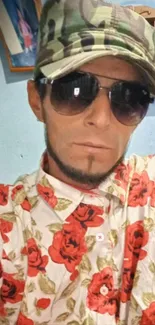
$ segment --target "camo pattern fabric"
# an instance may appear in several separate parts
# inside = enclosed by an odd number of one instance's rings
[[[103,55],[107,54],[122,55],[127,57],[133,61],[134,60],[149,73],[152,75],[152,82],[154,85],[155,65],[155,29],[141,16],[132,10],[118,5],[107,3],[102,0],[49,0],[45,5],[42,12],[40,24],[38,46],[38,53],[34,75],[37,76],[40,67],[56,62],[60,60],[60,70],[61,68],[61,60],[84,52],[103,51]],[[59,70],[57,74],[61,74]]]

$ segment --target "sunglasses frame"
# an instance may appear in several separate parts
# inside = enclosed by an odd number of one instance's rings
[[[96,79],[98,86],[98,90],[95,98],[97,97],[99,90],[103,90],[103,89],[107,90],[107,94],[110,101],[111,101],[111,96],[113,88],[117,85],[124,82],[125,83],[142,85],[140,86],[144,87],[144,91],[147,91],[149,96],[149,104],[153,103],[155,98],[155,96],[151,93],[147,87],[141,83],[137,81],[131,81],[109,77],[103,75],[95,74],[92,73],[79,70],[74,70],[76,71],[73,71],[69,74],[76,73],[90,76]],[[51,79],[47,77],[40,78],[39,81],[41,84],[46,85],[52,85],[54,82],[55,81],[65,77],[66,75],[53,79]],[[100,82],[97,77],[104,77],[104,78],[116,81],[116,82],[113,83],[112,86],[108,87],[104,86],[101,85]],[[146,109],[146,113],[142,118],[139,123],[134,124],[130,124],[133,125],[138,125],[146,115],[147,114],[147,110]],[[122,123],[122,122],[118,120],[120,123],[125,125],[129,126],[131,125],[129,124]],[[57,112],[58,114],[67,116],[67,114],[64,114],[60,112]],[[81,113],[82,112],[78,112],[78,113],[72,115],[77,115]],[[69,113],[68,116],[70,116]],[[92,101],[93,102],[94,98]],[[117,120],[117,117],[116,118]]]

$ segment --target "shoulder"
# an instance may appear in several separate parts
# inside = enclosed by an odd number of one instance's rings
[[[130,168],[130,176],[128,182],[128,188],[129,192],[128,201],[129,206],[134,206],[132,207],[141,206],[148,206],[155,207],[155,155],[141,156],[134,155],[125,161],[126,167],[127,165],[129,170]]]
[[[17,180],[14,185],[10,185],[0,184],[0,274],[0,287],[9,285],[11,289],[9,289],[14,291],[14,293],[10,295],[13,303],[19,302],[19,305],[16,304],[16,313],[20,307],[20,301],[16,300],[18,288],[20,287],[20,296],[22,300],[22,297],[25,283],[27,266],[27,255],[22,254],[23,247],[25,247],[26,235],[31,224],[31,215],[30,211],[32,207],[30,196],[33,188],[35,189],[36,177],[36,173],[30,175],[26,175]],[[8,307],[9,299],[6,293],[4,301],[6,308]],[[4,313],[6,311],[1,308]],[[6,287],[6,292],[8,290]]]
[[[4,184],[0,184],[0,215],[3,213],[14,211],[16,206],[21,205],[25,206],[26,209],[26,204],[25,200],[26,201],[28,206],[28,199],[33,189],[33,192],[35,192],[37,173],[37,172],[32,173],[34,174],[29,175],[25,175],[18,178],[16,182],[12,185]]]
[[[14,185],[10,185],[0,184],[0,241],[1,243],[0,248],[4,247],[3,248],[3,252],[8,256],[13,250],[16,256],[20,254],[21,247],[24,247],[24,232],[29,224],[31,223],[31,216],[30,212],[33,207],[35,198],[37,198],[36,187],[36,182],[37,172],[32,174],[21,177],[16,181]]]
[[[131,172],[131,176],[135,176],[135,174],[141,175],[141,176],[147,174],[150,179],[155,180],[155,155],[140,156],[133,154],[135,155],[130,156],[129,158],[124,160],[124,165],[130,167]]]
[[[3,271],[0,283],[0,287],[3,279],[8,274],[14,275],[13,282],[16,277],[18,278],[21,271],[22,271],[22,281],[24,281],[26,275],[27,263],[27,256],[22,254],[22,250],[27,240],[27,234],[31,232],[31,210],[36,203],[38,197],[36,191],[36,184],[37,172],[30,175],[26,175],[21,177],[16,181],[14,185],[8,185],[0,184],[0,267]]]
[[[155,155],[143,156],[141,156],[133,155],[128,158],[124,159],[122,163],[118,165],[114,173],[115,177],[115,179],[122,188],[131,190],[134,185],[138,184],[143,187],[143,186],[145,182],[145,185],[149,184],[150,180],[153,188],[153,186],[155,181]]]

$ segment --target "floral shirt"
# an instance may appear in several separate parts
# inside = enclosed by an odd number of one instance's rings
[[[48,157],[44,154],[38,171],[30,175],[26,175],[21,178],[12,186],[0,185],[0,297],[0,324],[13,325],[113,325],[155,325],[155,156],[140,157],[134,156],[118,166],[108,179],[97,188],[90,191],[84,191],[72,187],[45,173],[44,166]]]

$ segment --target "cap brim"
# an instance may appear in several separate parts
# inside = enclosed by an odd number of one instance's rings
[[[50,63],[44,66],[40,67],[40,71],[47,77],[52,79],[56,79],[59,77],[69,73],[75,70],[79,67],[95,59],[96,58],[107,56],[116,56],[126,60],[134,64],[146,74],[146,78],[148,81],[148,83],[153,94],[155,94],[155,70],[154,73],[154,77],[152,74],[152,70],[150,74],[147,69],[150,68],[150,64],[147,65],[146,60],[145,60],[141,57],[127,50],[121,50],[108,50],[84,52],[68,57],[66,57],[58,61]]]
[[[69,57],[63,58],[63,59],[46,65],[40,68],[41,71],[46,77],[51,78],[56,78],[76,69],[80,66],[84,65],[83,64],[88,62],[96,58],[104,56],[103,55],[103,51],[98,51],[92,52],[83,52]]]

